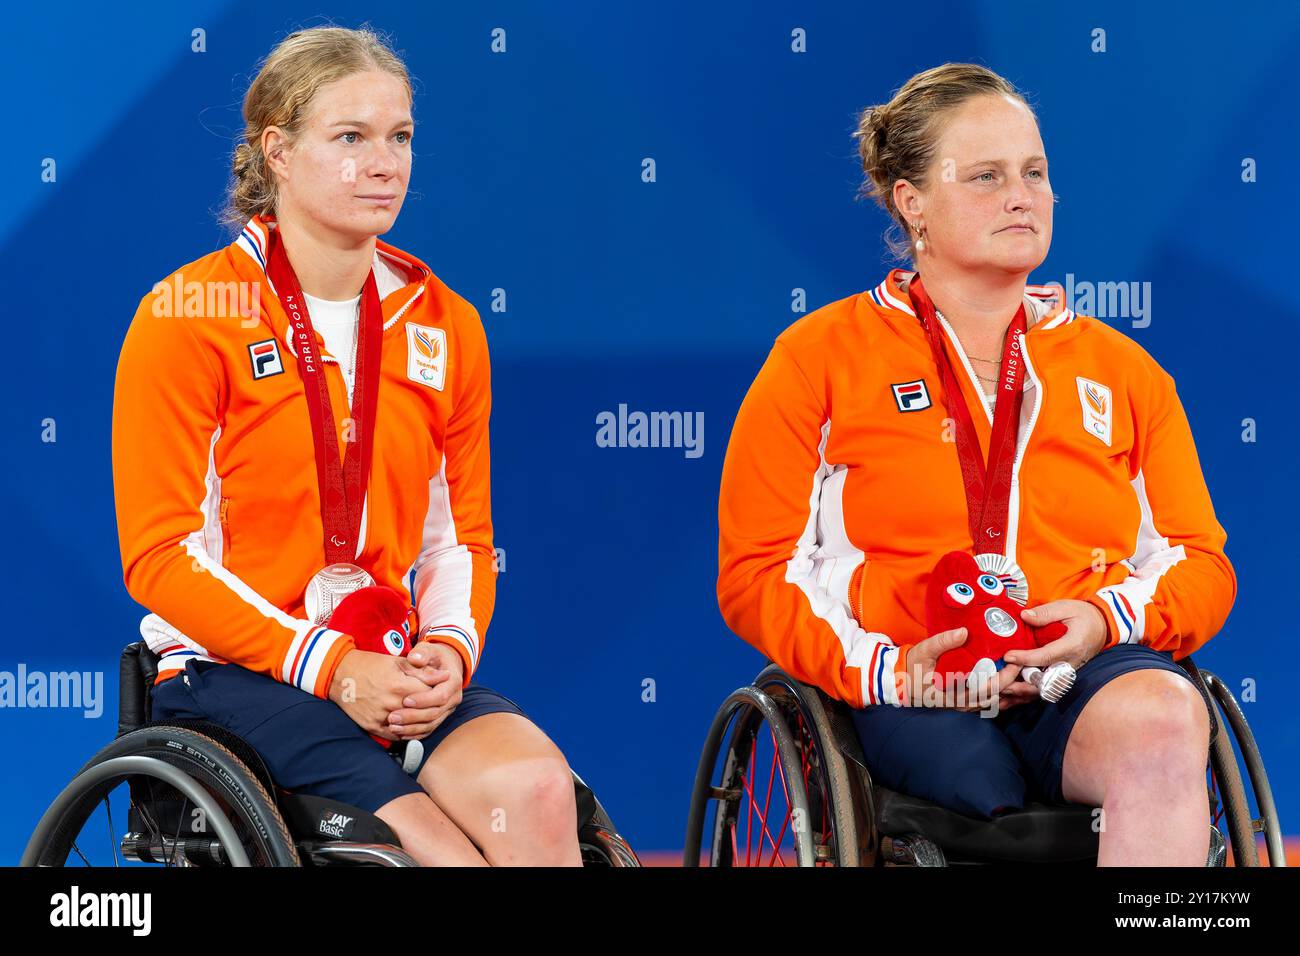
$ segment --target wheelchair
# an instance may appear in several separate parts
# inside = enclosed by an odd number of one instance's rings
[[[200,720],[149,720],[157,658],[142,641],[127,645],[120,659],[121,696],[117,737],[87,762],[45,812],[31,836],[21,860],[21,866],[160,864],[164,866],[417,866],[389,826],[376,815],[348,804],[284,790],[274,783],[262,759],[247,742],[217,724]],[[573,773],[583,865],[597,867],[638,867],[640,862],[592,792],[577,774]],[[85,834],[100,827],[106,816],[109,851],[93,862],[84,850]],[[125,784],[128,795],[125,834],[116,836],[110,797]]]
[[[849,707],[770,663],[751,684],[730,693],[712,721],[699,762],[689,806],[684,866],[930,866],[1036,863],[1095,865],[1098,853],[1097,809],[1080,804],[1061,806],[1033,802],[990,820],[975,819],[872,782]],[[1206,866],[1225,866],[1229,842],[1235,866],[1260,866],[1256,834],[1263,833],[1270,865],[1287,865],[1276,807],[1255,740],[1231,691],[1211,671],[1199,670],[1189,656],[1178,662],[1212,701],[1207,785],[1212,836]],[[1227,728],[1240,751],[1260,815],[1254,818]],[[701,855],[707,825],[708,861]]]

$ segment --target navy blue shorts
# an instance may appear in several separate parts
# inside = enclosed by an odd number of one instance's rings
[[[1075,722],[1091,697],[1105,684],[1124,673],[1150,668],[1172,671],[1200,686],[1172,658],[1172,653],[1156,651],[1144,645],[1121,644],[1103,651],[1080,667],[1074,687],[1056,704],[1036,699],[1009,708],[994,718],[942,708],[874,706],[851,711],[872,779],[887,788],[927,800],[965,815],[990,820],[997,812],[1021,809],[1028,800],[1056,805],[1068,804],[1061,791],[1064,751]]]
[[[262,758],[273,780],[283,789],[336,800],[372,812],[399,796],[424,791],[415,778],[432,752],[453,730],[476,717],[491,713],[525,714],[515,703],[496,692],[471,682],[463,691],[461,703],[423,740],[424,756],[412,774],[405,773],[399,763],[333,701],[320,699],[297,688],[234,664],[190,660],[184,671],[153,688],[152,720],[205,719],[224,727],[247,741]]]

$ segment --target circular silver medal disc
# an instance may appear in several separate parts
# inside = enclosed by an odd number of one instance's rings
[[[985,612],[985,622],[990,631],[999,637],[1009,637],[1017,631],[1018,624],[1014,617],[1001,608],[997,607],[990,607]]]
[[[327,623],[338,604],[348,595],[362,588],[373,585],[374,581],[370,574],[363,569],[351,563],[341,562],[324,567],[314,575],[307,586],[304,597],[304,606],[307,617],[318,626]]]

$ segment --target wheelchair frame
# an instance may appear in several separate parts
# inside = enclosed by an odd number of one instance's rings
[[[75,840],[90,815],[124,781],[129,787],[128,832],[112,847],[116,864],[119,850],[125,859],[179,866],[338,865],[417,866],[388,825],[374,814],[336,801],[288,792],[276,786],[258,753],[238,736],[212,722],[187,720],[149,721],[157,659],[142,641],[127,645],[120,660],[121,693],[117,737],[85,764],[42,815],[21,858],[20,866],[63,866],[72,851],[81,856]],[[640,862],[585,782],[573,771],[580,846],[584,866],[638,867]],[[184,813],[190,803],[200,815]]]
[[[766,724],[774,749],[767,801],[759,820],[758,865],[784,863],[780,848],[790,823],[796,866],[904,865],[931,866],[1017,862],[1096,863],[1098,837],[1092,808],[1082,805],[1052,806],[1034,803],[991,820],[978,820],[873,783],[847,706],[770,663],[750,685],[732,692],[717,712],[706,736],[691,795],[683,865],[700,866],[709,804],[717,803],[709,844],[708,866],[750,865],[752,857],[749,846],[760,781],[754,778],[754,756],[762,726]],[[1211,842],[1207,866],[1225,866],[1226,844],[1216,824],[1215,789],[1220,798],[1236,866],[1260,866],[1255,834],[1263,832],[1271,866],[1286,866],[1285,851],[1273,796],[1254,737],[1229,689],[1213,673],[1198,669],[1189,656],[1178,662],[1203,691],[1211,707],[1211,741],[1207,762],[1215,788],[1206,790],[1211,803]],[[789,804],[778,834],[766,815],[778,773]],[[1221,729],[1228,727],[1242,754],[1260,815],[1253,819],[1231,740]],[[741,808],[748,795],[750,811],[743,862],[736,836]],[[712,782],[722,754],[720,782]],[[769,845],[773,857],[762,860]]]

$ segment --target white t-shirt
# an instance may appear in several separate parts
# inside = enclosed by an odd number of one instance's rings
[[[359,316],[360,294],[349,300],[340,301],[320,299],[304,292],[303,296],[306,302],[313,327],[320,332],[328,352],[337,359],[345,380],[350,408],[352,400],[355,373],[354,362],[354,345]]]

